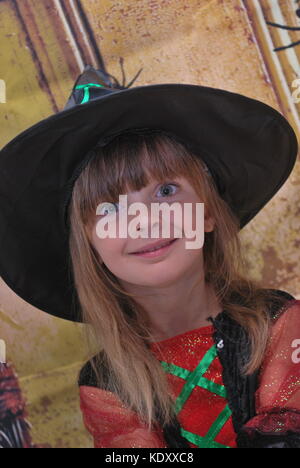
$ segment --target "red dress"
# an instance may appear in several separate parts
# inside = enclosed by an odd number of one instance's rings
[[[152,351],[165,369],[173,395],[182,435],[189,441],[190,447],[236,447],[236,435],[233,428],[231,414],[226,402],[226,391],[223,386],[221,365],[217,356],[212,336],[212,325],[189,331],[160,342],[151,344]],[[281,314],[272,328],[269,342],[260,373],[259,387],[256,392],[256,416],[248,421],[243,427],[251,437],[254,432],[265,434],[283,433],[289,431],[300,434],[300,300],[295,300],[290,302],[285,312]],[[161,427],[157,427],[155,431],[149,432],[144,424],[139,419],[136,413],[127,409],[114,393],[97,388],[83,385],[80,389],[80,403],[85,425],[94,438],[95,448],[167,448]]]
[[[177,401],[177,416],[182,428],[182,435],[188,439],[191,448],[203,447],[220,448],[236,448],[236,436],[232,424],[231,413],[226,402],[226,392],[222,380],[222,368],[216,353],[216,348],[212,337],[213,327],[209,326],[193,330],[163,341],[151,344],[152,351],[161,362],[164,367],[175,398],[180,397]],[[167,448],[161,428],[149,433],[144,425],[140,423],[135,413],[128,410],[117,398],[114,394],[94,387],[80,386],[81,407],[86,428],[94,435],[95,448],[106,448],[110,447],[121,448],[130,447]],[[172,364],[168,370],[166,364]]]
[[[222,379],[222,367],[218,357],[215,344],[212,336],[213,332],[213,325],[186,332],[169,339],[152,344],[152,350],[161,362],[168,374],[168,379],[176,399],[177,417],[181,426],[181,433],[189,442],[191,448],[236,448],[236,435],[232,423],[231,413],[226,400],[226,391]],[[170,367],[164,363],[172,363]]]

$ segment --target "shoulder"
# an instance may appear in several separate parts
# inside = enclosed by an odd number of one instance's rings
[[[281,307],[278,311],[273,317],[273,322],[272,331],[275,330],[281,330],[281,334],[284,327],[284,332],[286,335],[288,330],[290,336],[296,334],[298,339],[300,338],[300,300],[293,298],[295,299],[288,300],[283,307]]]
[[[287,300],[296,300],[295,297],[286,291],[278,289],[267,289],[267,291],[273,292],[280,297],[282,297],[286,299]]]
[[[286,291],[278,289],[266,289],[267,292],[270,292],[270,298],[269,309],[268,309],[272,319],[276,320],[278,318],[293,304],[299,302],[295,297]]]

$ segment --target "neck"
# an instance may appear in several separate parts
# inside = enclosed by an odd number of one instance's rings
[[[152,341],[158,341],[167,339],[190,330],[210,325],[211,323],[207,317],[215,317],[222,311],[222,307],[217,299],[215,292],[211,285],[204,281],[204,274],[192,283],[191,278],[187,278],[183,281],[178,281],[174,284],[158,288],[139,288],[138,293],[135,287],[130,288],[130,292],[136,293],[136,300],[145,310],[150,320],[152,329]]]

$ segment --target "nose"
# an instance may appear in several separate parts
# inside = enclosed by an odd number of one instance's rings
[[[132,226],[130,222],[129,227],[129,237],[132,233],[134,238],[136,237],[136,232],[138,232],[140,237],[146,238],[151,236],[151,234],[155,236],[159,236],[160,234],[159,230],[160,224],[160,219],[161,217],[159,213],[156,217],[152,212],[149,206],[146,211],[142,213],[137,214],[139,221]]]

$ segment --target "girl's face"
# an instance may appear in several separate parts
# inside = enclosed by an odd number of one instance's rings
[[[193,249],[185,247],[186,241],[193,242],[196,238],[185,237],[185,229],[181,218],[179,225],[172,209],[167,219],[170,231],[167,238],[163,236],[162,225],[162,214],[151,217],[151,203],[159,204],[164,202],[170,205],[176,202],[180,204],[183,213],[185,203],[189,203],[192,208],[192,229],[195,230],[197,226],[196,219],[196,203],[202,203],[192,186],[185,178],[177,177],[177,178],[160,183],[152,179],[150,183],[140,191],[127,193],[127,206],[129,210],[131,204],[138,202],[143,204],[147,210],[148,216],[140,217],[140,222],[136,222],[135,231],[140,234],[141,238],[133,238],[127,233],[127,237],[101,238],[97,235],[96,226],[98,221],[110,216],[111,204],[105,206],[101,204],[102,208],[99,215],[95,215],[95,220],[91,235],[91,241],[98,254],[99,258],[114,275],[124,283],[128,283],[138,286],[160,287],[170,285],[186,274],[202,268],[202,247]],[[167,242],[169,238],[178,238],[170,247],[161,251],[160,255],[145,257],[133,254],[138,250],[144,249],[148,244],[152,244],[161,240]],[[214,225],[214,220],[208,216],[204,205],[204,232],[213,231]],[[119,203],[115,203],[115,219],[116,231],[118,235],[120,209],[118,209]],[[128,224],[140,216],[140,211],[132,215],[126,214]],[[159,229],[156,238],[151,238],[151,229]]]

